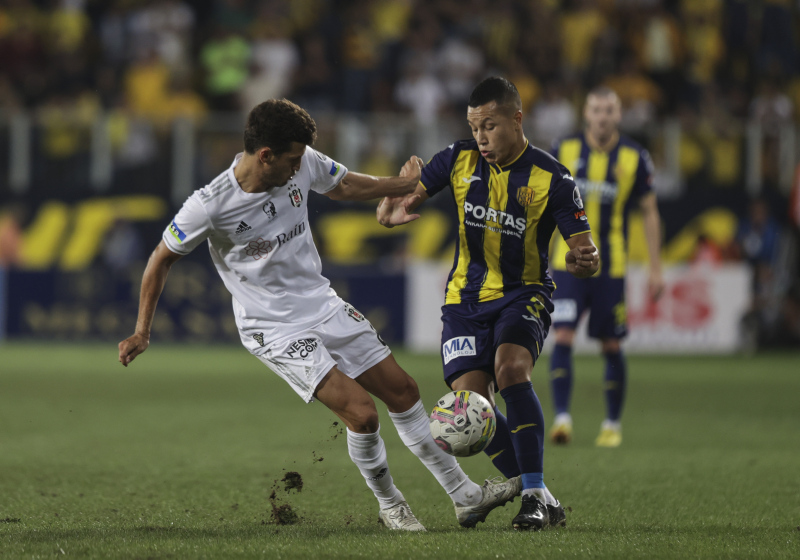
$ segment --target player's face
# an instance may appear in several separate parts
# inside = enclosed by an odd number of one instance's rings
[[[611,137],[617,130],[621,117],[621,110],[619,98],[615,95],[599,96],[593,95],[589,95],[584,110],[584,117],[587,124],[587,131],[593,137],[600,140],[605,140]]]
[[[490,163],[502,166],[518,155],[518,143],[521,133],[521,112],[502,106],[498,106],[496,102],[492,102],[478,107],[468,107],[467,120],[482,156]]]
[[[289,150],[279,155],[273,155],[265,169],[264,176],[264,182],[269,186],[280,186],[288,182],[300,169],[302,158],[306,149],[306,145],[298,142],[292,142]]]

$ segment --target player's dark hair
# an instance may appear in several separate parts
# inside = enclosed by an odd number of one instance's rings
[[[260,148],[269,147],[277,156],[289,150],[293,141],[306,145],[313,145],[316,139],[317,131],[315,122],[307,112],[297,105],[285,99],[271,99],[261,103],[251,110],[247,118],[244,134],[244,148],[247,153],[253,154]]]
[[[521,99],[518,91],[515,85],[507,79],[497,76],[486,78],[475,87],[470,95],[468,102],[469,106],[475,108],[494,101],[499,106],[508,106],[512,107],[516,110],[521,110]]]

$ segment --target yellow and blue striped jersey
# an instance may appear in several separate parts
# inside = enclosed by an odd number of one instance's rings
[[[547,272],[549,243],[555,226],[566,238],[590,231],[577,187],[567,169],[546,152],[528,145],[514,161],[503,167],[488,163],[480,154],[475,140],[465,140],[456,143],[435,155],[422,171],[421,183],[431,197],[450,185],[456,204],[459,222],[459,239],[456,249],[453,268],[448,279],[445,303],[450,304],[492,301],[521,286],[540,286],[549,298],[555,286]]]
[[[627,257],[627,221],[630,208],[642,195],[652,191],[653,166],[648,152],[631,139],[621,136],[617,145],[607,152],[592,149],[587,142],[583,132],[555,142],[550,153],[567,167],[575,179],[583,199],[587,218],[593,226],[593,235],[600,257],[600,274],[620,279],[625,276]],[[555,236],[553,250],[556,255],[567,250],[564,242]],[[565,270],[565,263],[557,261],[553,263],[554,270]]]

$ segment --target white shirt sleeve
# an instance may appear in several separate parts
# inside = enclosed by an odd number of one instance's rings
[[[212,231],[211,221],[196,191],[186,201],[164,232],[162,237],[168,249],[178,254],[186,255],[196,248],[202,242],[208,238]]]
[[[304,156],[304,164],[309,166],[310,186],[311,189],[321,194],[328,192],[337,186],[348,171],[346,167],[310,147],[308,147]]]

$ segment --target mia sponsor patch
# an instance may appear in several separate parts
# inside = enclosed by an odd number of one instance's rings
[[[445,364],[456,358],[464,356],[472,356],[476,355],[476,351],[475,336],[463,336],[453,338],[445,342],[442,347],[443,360]]]
[[[292,205],[296,207],[300,207],[302,203],[303,199],[302,193],[299,188],[295,188],[290,191],[289,195]]]
[[[260,332],[252,335],[252,337],[262,348],[265,345],[264,340],[263,334],[264,333]]]
[[[310,354],[316,350],[318,343],[317,339],[309,338],[307,339],[300,339],[292,343],[287,350],[287,353],[290,358],[298,357],[302,359],[307,358]]]
[[[332,165],[330,170],[329,173],[331,176],[337,176],[341,169],[341,166],[337,163],[332,161]]]
[[[577,302],[573,299],[558,299],[553,302],[554,310],[551,316],[551,320],[553,323],[558,322],[571,322],[577,320]]]
[[[169,227],[170,233],[174,236],[177,241],[182,244],[186,237],[186,235],[176,224],[174,220]]]

